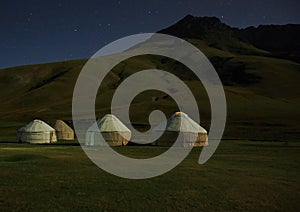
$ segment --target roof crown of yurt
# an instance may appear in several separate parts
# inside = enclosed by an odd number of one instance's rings
[[[159,137],[152,145],[169,146],[173,145],[179,135],[180,142],[179,146],[204,146],[208,145],[208,138],[207,131],[201,126],[187,115],[187,114],[181,111],[174,113],[171,117],[159,124],[155,127],[153,133],[153,137]],[[158,135],[162,134],[160,137]]]
[[[94,146],[105,145],[103,144],[103,140],[102,138],[111,146],[122,146],[127,145],[127,144],[131,137],[131,132],[115,115],[111,114],[107,114],[102,118],[100,119],[89,127],[86,133],[85,145]]]
[[[56,136],[55,129],[43,121],[36,119],[33,120],[26,125],[20,128],[17,132],[17,140],[20,142],[30,143],[34,144],[35,143],[39,144],[44,143],[53,143],[57,142],[57,138]]]

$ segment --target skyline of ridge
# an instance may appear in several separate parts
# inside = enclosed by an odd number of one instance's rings
[[[0,68],[22,65],[43,63],[84,58],[88,58],[105,45],[117,39],[130,35],[143,32],[156,32],[169,26],[180,20],[188,14],[195,16],[203,16],[216,17],[229,26],[243,28],[250,26],[267,25],[272,24],[279,25],[291,23],[294,24],[300,23],[300,15],[297,10],[300,8],[300,2],[294,1],[277,1],[263,0],[259,2],[230,0],[206,1],[189,0],[185,1],[174,1],[168,0],[163,2],[156,0],[149,2],[132,1],[130,4],[122,0],[114,1],[95,1],[93,0],[82,3],[82,1],[72,1],[72,5],[66,1],[55,0],[50,2],[42,2],[31,0],[24,2],[19,2],[11,1],[2,6],[0,15],[1,25],[0,33],[1,37],[0,43],[1,53],[1,57]]]

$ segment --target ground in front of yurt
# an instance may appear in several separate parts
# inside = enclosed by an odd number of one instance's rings
[[[202,148],[194,148],[190,154],[178,167],[163,175],[155,178],[143,180],[134,180],[124,179],[111,175],[100,169],[90,161],[79,146],[66,145],[35,145],[11,143],[0,143],[0,209],[6,211],[23,210],[34,210],[39,211],[52,210],[69,211],[96,210],[125,210],[129,211],[154,210],[185,210],[189,211],[244,210],[279,210],[296,211],[300,209],[299,203],[300,193],[300,160],[299,156],[300,150],[300,144],[293,142],[287,143],[281,142],[223,141],[214,155],[205,165],[199,165],[197,161]],[[162,147],[129,146],[125,147],[115,147],[115,150],[125,155],[137,158],[153,157],[168,149]]]

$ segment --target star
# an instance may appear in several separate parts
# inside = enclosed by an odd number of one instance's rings
[[[74,29],[74,32],[77,32],[78,30],[79,29]]]

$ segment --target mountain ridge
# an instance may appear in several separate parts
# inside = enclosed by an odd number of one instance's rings
[[[173,35],[182,38],[195,38],[208,41],[208,45],[221,49],[223,49],[231,43],[241,42],[252,46],[255,48],[270,52],[272,54],[263,54],[261,55],[276,57],[293,60],[293,61],[300,62],[300,24],[272,25],[260,25],[256,27],[252,26],[242,28],[232,27],[224,23],[218,17],[197,17],[190,15],[188,15],[174,24],[157,32]],[[224,47],[221,42],[225,39],[227,42]],[[255,53],[253,51],[248,53],[249,54]],[[243,53],[242,51],[237,53]]]
[[[160,31],[171,34],[180,31],[180,36],[198,48],[207,56],[214,66],[220,77],[224,86],[228,107],[228,119],[225,131],[225,138],[243,139],[273,139],[277,140],[295,138],[300,134],[297,129],[299,129],[300,101],[300,90],[298,84],[300,80],[300,64],[294,61],[297,56],[297,46],[293,47],[295,57],[291,59],[290,51],[282,50],[279,56],[278,50],[266,51],[256,47],[249,42],[241,39],[237,33],[240,29],[229,27],[216,18],[196,18],[188,16],[176,24]],[[16,128],[36,117],[51,121],[57,119],[72,120],[72,94],[78,76],[87,59],[77,60],[13,67],[0,70],[0,121],[1,131],[0,140],[15,139]],[[115,90],[124,79],[137,71],[154,68],[171,72],[183,80],[194,92],[197,102],[201,108],[201,124],[208,129],[210,125],[210,105],[204,89],[201,89],[201,83],[196,80],[182,64],[164,57],[144,56],[131,58],[118,65],[106,76],[104,84],[98,89],[103,92],[98,93],[95,109],[97,117],[101,117],[105,114],[110,112],[110,101]],[[133,112],[131,116],[133,123],[147,127],[149,111],[156,109],[161,109],[166,112],[166,117],[178,109],[169,97],[164,94],[152,92],[148,92],[147,95],[139,95],[131,107]],[[204,31],[197,35],[192,34],[200,31],[196,26],[200,24]],[[186,28],[190,22],[190,28]],[[279,48],[284,48],[286,44]]]

